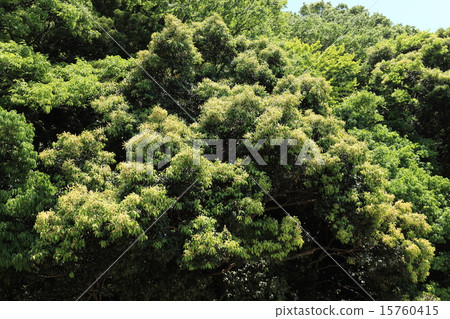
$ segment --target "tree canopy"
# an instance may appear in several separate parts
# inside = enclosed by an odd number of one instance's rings
[[[233,1],[112,1],[7,0],[0,7],[0,274],[0,297],[12,300],[74,300],[95,283],[82,297],[91,300],[363,300],[369,298],[336,263],[346,270],[374,298],[380,300],[449,300],[450,181],[449,176],[450,29],[431,33],[395,24],[381,14],[369,14],[365,8],[319,2],[302,6],[297,14],[282,11],[285,0]],[[198,149],[194,141],[222,140],[224,157],[215,161],[195,153],[212,154],[220,148],[203,142]],[[126,250],[122,258],[102,277],[98,277]]]

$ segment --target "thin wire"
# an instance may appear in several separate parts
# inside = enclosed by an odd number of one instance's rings
[[[71,0],[79,7],[88,15],[90,19],[100,27],[103,32],[105,32],[112,41],[130,58],[132,58],[135,63],[153,82],[172,100],[180,109],[184,111],[189,118],[195,122],[197,122],[193,116],[177,101],[170,95],[167,91],[148,71],[143,68],[141,64],[139,64],[123,46],[115,40],[115,39],[94,17],[85,7],[78,2],[74,0]]]
[[[253,176],[251,176],[251,177],[256,184],[262,189],[267,196],[269,196],[272,201],[276,203],[276,205],[280,207],[286,215],[292,219],[301,229],[330,259],[346,274],[372,301],[376,301],[368,291],[362,287],[362,285],[349,273],[342,267],[339,263],[314,237],[299,223],[280,205],[277,200],[257,182]]]
[[[99,276],[98,275],[97,279],[75,300],[78,301],[97,283],[115,264],[134,246],[162,217],[181,199],[193,186],[197,183],[198,179],[196,179],[180,196],[176,198],[176,199],[157,219],[139,236],[129,245],[127,249],[126,248],[113,263]]]

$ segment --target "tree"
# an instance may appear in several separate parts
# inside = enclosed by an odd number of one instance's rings
[[[345,121],[347,130],[356,127],[361,129],[366,128],[368,129],[377,123],[382,121],[384,118],[379,114],[378,110],[382,110],[384,106],[384,99],[381,97],[366,91],[361,91],[356,93],[344,100],[342,104],[336,107],[333,111],[340,118]]]
[[[412,142],[386,127],[381,125],[377,125],[367,129],[353,129],[351,132],[367,143],[375,162],[388,170],[389,182],[387,189],[398,198],[411,203],[414,210],[425,215],[433,230],[427,237],[435,245],[437,252],[432,264],[432,270],[428,282],[433,288],[435,294],[444,300],[448,299],[449,284],[444,273],[448,272],[447,263],[449,256],[447,245],[449,238],[448,219],[449,213],[448,209],[450,182],[447,178],[432,174],[432,165],[428,160],[432,158],[429,150],[422,145]]]
[[[21,290],[28,285],[27,281],[31,278],[26,272],[32,271],[29,253],[36,237],[33,227],[37,213],[41,210],[48,208],[53,202],[52,197],[56,191],[55,187],[51,184],[48,176],[36,170],[36,158],[37,154],[33,149],[32,141],[34,132],[32,126],[26,122],[23,116],[13,111],[9,112],[0,107],[0,174],[2,178],[0,182],[0,244],[2,248],[0,255],[0,269],[2,283],[0,293],[3,298],[10,296],[23,294],[27,292]]]
[[[424,139],[430,139],[436,144],[440,154],[440,161],[443,175],[448,176],[448,167],[447,163],[449,145],[448,136],[448,127],[449,113],[446,106],[449,100],[449,80],[448,73],[438,68],[425,67],[425,63],[432,67],[437,66],[432,64],[429,51],[430,43],[436,43],[436,38],[426,33],[422,33],[412,37],[402,36],[382,46],[387,45],[391,47],[392,56],[390,60],[382,60],[374,65],[369,82],[368,87],[376,93],[385,97],[387,107],[379,110],[385,119],[385,123],[398,132],[409,135],[415,140]],[[369,66],[381,58],[377,53],[382,49],[376,48],[371,51]],[[438,51],[435,55],[443,54]]]
[[[113,0],[65,2],[61,0],[4,0],[0,11],[1,15],[0,24],[5,27],[0,31],[0,40],[6,42],[12,40],[18,43],[24,42],[39,52],[48,54],[53,61],[62,61],[71,62],[81,57],[90,60],[104,58],[108,55],[118,55],[128,57],[126,53],[112,42],[109,35],[113,37],[128,53],[133,54],[145,48],[152,34],[162,30],[166,14],[172,14],[187,23],[203,21],[214,13],[220,14],[234,35],[245,33],[251,35],[270,34],[280,29],[284,22],[281,10],[287,1],[283,0],[229,1],[221,0],[193,1],[181,0],[139,1],[125,0],[121,1]]]
[[[370,14],[367,9],[362,6],[356,6],[349,8],[346,4],[341,4],[335,7],[329,2],[320,1],[309,4],[303,4],[298,13],[288,13],[288,27],[286,34],[289,38],[296,37],[311,45],[319,41],[321,50],[322,51],[334,44],[339,45],[343,44],[348,52],[355,54],[357,58],[362,59],[366,58],[366,49],[385,39],[393,38],[398,35],[406,33],[412,35],[418,31],[412,26],[393,25],[389,19],[378,13]]]
[[[286,24],[289,14],[279,11],[285,1],[84,1],[85,9],[65,2],[38,0],[3,7],[2,22],[28,16],[18,24],[21,30],[2,29],[0,49],[0,104],[0,246],[1,296],[6,299],[75,299],[83,293],[82,300],[266,300],[305,299],[309,300],[368,299],[348,275],[357,281],[376,299],[390,300],[448,298],[448,179],[438,175],[444,168],[448,91],[446,30],[431,34],[393,25],[383,17],[369,14],[363,7],[332,6],[323,2],[303,6],[300,16],[291,16],[292,28]],[[118,56],[101,28],[113,35],[134,57]],[[203,156],[219,150],[202,139],[223,139],[223,157],[212,161]],[[358,30],[342,37],[343,42],[327,48],[359,16]],[[320,21],[328,33],[317,30],[310,34],[306,27]],[[68,9],[60,16],[55,14],[61,7]],[[144,31],[137,32],[135,26],[141,24]]]

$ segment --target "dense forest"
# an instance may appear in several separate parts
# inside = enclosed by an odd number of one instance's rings
[[[431,33],[410,26],[396,25],[382,14],[372,14],[362,6],[333,5],[324,1],[304,5],[295,13],[284,11],[285,0],[0,0],[0,299],[8,300],[92,300],[369,300],[450,300],[450,28]],[[193,141],[200,139],[236,140],[236,160],[208,160],[205,156],[194,166]],[[127,159],[126,150],[145,140],[151,145],[169,144],[173,156],[162,168],[153,161],[140,162]],[[245,160],[250,154],[244,140],[255,146],[262,139],[294,139],[300,142],[289,147],[285,165],[280,165],[280,145],[260,144],[259,153],[267,165]],[[321,161],[312,156],[300,165],[294,164],[303,142],[310,140]],[[155,157],[162,160],[166,155],[163,148],[156,150]],[[213,147],[203,146],[203,153],[213,153]]]

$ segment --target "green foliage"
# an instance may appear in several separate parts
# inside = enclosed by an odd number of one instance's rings
[[[60,189],[80,183],[89,186],[93,189],[103,189],[108,186],[112,177],[111,169],[109,165],[114,163],[114,154],[103,150],[104,146],[103,142],[105,138],[103,134],[100,130],[90,131],[85,130],[79,135],[64,133],[58,136],[58,140],[54,142],[51,149],[45,150],[38,155],[44,167],[52,176],[55,183]]]
[[[45,113],[49,113],[54,108],[66,107],[71,108],[84,107],[85,103],[100,94],[101,85],[96,76],[92,67],[87,62],[79,61],[74,65],[70,65],[63,67],[58,67],[52,70],[50,82],[46,83],[31,83],[24,80],[16,81],[14,87],[10,89],[11,98],[11,102],[15,107],[25,105],[34,110],[41,110]]]
[[[229,64],[235,55],[233,43],[231,42],[232,38],[231,34],[227,26],[219,15],[216,14],[195,25],[194,40],[195,45],[201,53],[204,60],[211,63],[215,67],[222,68],[227,64]]]
[[[113,43],[104,31],[106,31],[119,42],[126,51],[133,54],[140,50],[144,49],[153,33],[161,30],[164,24],[164,17],[168,14],[173,14],[184,22],[201,22],[215,13],[220,14],[234,35],[245,33],[250,35],[271,34],[279,30],[285,23],[281,9],[288,1],[284,0],[229,1],[223,0],[192,1],[188,0],[174,0],[111,1],[107,0],[99,1],[86,0],[74,2],[68,2],[60,0],[34,0],[30,1],[10,0],[5,0],[0,9],[0,24],[5,27],[0,31],[0,40],[5,42],[11,40],[18,42],[25,42],[40,52],[49,54],[52,60],[72,61],[79,56],[89,59],[97,59],[119,54],[125,57],[125,53]]]
[[[199,65],[202,60],[201,55],[194,45],[192,29],[170,14],[165,20],[165,28],[160,32],[153,34],[147,50],[139,52],[137,62],[138,65],[126,80],[126,90],[129,97],[141,104],[146,104],[158,102],[163,102],[172,106],[171,110],[180,110],[179,107],[168,95],[176,99],[183,97],[188,94],[190,89],[193,84],[195,68]],[[159,85],[154,81],[157,77]],[[164,88],[170,88],[168,93]]]
[[[243,83],[250,84],[256,82],[268,88],[272,88],[275,83],[275,77],[267,62],[265,61],[260,61],[255,51],[251,50],[247,50],[239,54],[233,61],[232,65],[235,73],[235,77],[238,83]]]
[[[4,70],[2,77],[2,96],[0,100],[4,107],[24,113],[28,121],[32,123],[37,133],[34,144],[41,150],[51,144],[58,134],[68,131],[75,133],[79,133],[87,127],[94,129],[100,125],[105,127],[105,131],[108,137],[129,137],[134,121],[134,116],[128,112],[129,107],[122,97],[120,102],[117,98],[118,82],[123,80],[135,64],[133,59],[126,60],[116,56],[110,56],[104,59],[89,63],[83,60],[79,60],[73,64],[57,64],[51,65],[43,55],[34,53],[30,47],[11,42],[2,44],[1,51],[2,66]],[[98,101],[109,100],[109,106],[99,105]]]
[[[13,111],[9,112],[0,107],[1,123],[1,157],[0,172],[2,179],[0,186],[2,190],[10,190],[23,183],[30,170],[36,168],[36,153],[33,146],[32,141],[34,133],[33,128],[30,124],[26,123],[23,116]]]
[[[284,42],[284,45],[293,63],[292,74],[301,74],[310,73],[316,76],[322,76],[330,83],[333,89],[332,94],[334,99],[339,100],[353,92],[357,85],[357,77],[360,71],[359,62],[355,61],[353,54],[345,53],[344,46],[332,46],[328,48],[323,52],[320,51],[320,43],[316,42],[310,45],[297,39]]]
[[[396,25],[379,14],[370,15],[365,8],[319,2],[302,6],[298,15],[280,11],[285,0],[231,1],[81,1],[83,7],[71,2],[53,0],[7,1],[1,6],[0,57],[0,259],[1,282],[0,295],[5,299],[74,299],[107,267],[108,271],[84,297],[97,300],[207,300],[366,299],[365,294],[349,284],[349,277],[310,239],[311,235],[378,300],[429,300],[449,298],[449,179],[437,174],[448,174],[449,31],[441,30],[434,34]],[[214,153],[214,147],[204,145],[194,150],[193,139],[225,139],[223,161],[196,160],[194,153]],[[260,145],[259,152],[266,165],[259,165],[249,154],[249,145]],[[283,145],[268,141],[295,140],[280,163]],[[103,32],[112,35],[134,57],[127,57]],[[236,140],[236,154],[232,154],[230,139]],[[157,163],[166,158],[170,149],[170,161],[161,166]],[[273,198],[291,215],[286,215]],[[119,255],[122,259],[108,268]]]
[[[366,54],[365,50],[380,41],[391,38],[403,33],[413,34],[417,32],[416,28],[409,26],[395,25],[386,17],[378,13],[370,14],[367,9],[362,6],[355,6],[351,8],[344,4],[340,4],[335,7],[329,2],[320,1],[309,4],[303,4],[298,13],[292,14],[288,14],[288,22],[289,26],[286,33],[290,37],[296,37],[309,44],[313,44],[319,41],[322,51],[334,44],[344,44],[348,51],[355,54],[359,58],[364,58]]]
[[[308,74],[306,74],[299,77],[294,84],[304,98],[302,101],[302,106],[307,109],[311,109],[317,113],[323,114],[327,113],[326,105],[330,95],[331,87],[324,78],[320,77],[313,77]]]
[[[432,264],[431,281],[438,288],[434,293],[439,297],[447,299],[446,291],[448,284],[446,276],[449,254],[448,248],[449,232],[449,225],[448,221],[449,207],[450,181],[446,178],[432,174],[430,170],[431,165],[425,161],[429,156],[429,151],[419,144],[412,143],[408,139],[400,137],[398,133],[390,131],[386,126],[377,125],[370,130],[353,130],[352,133],[367,142],[372,154],[374,161],[388,170],[389,178],[388,190],[398,198],[411,203],[414,210],[425,215],[432,228],[427,237],[437,248],[437,254]],[[438,280],[443,287],[438,286],[434,280]]]
[[[188,0],[182,0],[180,1],[169,1],[171,8],[171,12],[183,21],[202,21],[208,17],[211,13],[215,12],[221,15],[228,26],[234,35],[241,34],[251,34],[270,33],[280,27],[282,15],[281,8],[288,2],[285,0],[256,0],[252,1],[248,0],[233,1],[221,0],[192,1]]]
[[[265,171],[276,186],[272,190],[273,196],[282,196],[286,191],[283,187],[283,181],[291,181],[285,204],[295,206],[300,218],[308,216],[308,208],[297,196],[308,194],[309,201],[316,203],[314,208],[316,223],[328,227],[333,237],[344,245],[355,247],[363,246],[370,250],[395,250],[400,253],[399,258],[395,263],[402,274],[402,280],[416,282],[424,280],[428,274],[434,250],[428,241],[421,238],[431,231],[423,215],[413,213],[409,204],[393,201],[393,196],[386,194],[387,180],[384,172],[381,168],[369,163],[368,151],[363,144],[358,143],[344,132],[342,122],[315,114],[310,111],[303,115],[296,110],[300,104],[297,96],[286,92],[283,96],[258,97],[249,90],[247,94],[241,93],[235,96],[214,97],[203,105],[199,123],[202,129],[221,136],[240,138],[244,137],[249,138],[254,143],[260,138],[293,138],[304,143],[308,138],[314,140],[320,148],[325,161],[322,165],[317,161],[308,162],[304,167],[287,166],[279,167],[274,156],[274,150],[264,148],[260,151],[265,160],[270,162],[267,167],[257,167],[253,169]],[[375,252],[365,255],[361,254],[363,260],[378,258],[388,263],[389,253],[382,256]],[[380,102],[380,98],[369,94],[355,97],[353,103],[361,103],[360,98],[368,98],[375,104]],[[381,294],[384,289],[389,290],[381,284],[375,289]],[[239,109],[246,113],[237,113],[233,105],[239,105]],[[260,105],[270,106],[264,112]],[[393,277],[385,280],[399,280]],[[273,101],[278,101],[274,106]]]
[[[31,271],[31,264],[28,252],[34,242],[36,235],[32,229],[37,213],[52,204],[52,196],[56,191],[45,174],[36,171],[36,155],[32,143],[34,133],[31,125],[25,122],[24,116],[13,111],[9,112],[0,107],[0,174],[1,178],[0,185],[0,261],[1,285],[0,292],[2,296],[8,295],[8,289],[16,290],[18,285],[25,284],[23,271]]]
[[[385,119],[377,111],[383,109],[384,105],[384,99],[372,93],[365,91],[361,91],[345,99],[342,104],[337,107],[333,110],[336,115],[343,120],[344,120],[348,129],[355,127],[360,128],[370,128],[377,123]]]
[[[9,103],[8,93],[20,82],[33,82],[37,81],[46,83],[49,79],[47,75],[51,67],[51,65],[43,55],[33,52],[32,48],[24,45],[20,45],[12,41],[8,42],[0,42],[0,69],[1,73],[0,82],[0,90],[1,94],[0,101],[3,106],[10,104]]]
[[[385,123],[395,130],[403,134],[409,134],[414,140],[427,139],[432,139],[437,145],[440,155],[441,168],[444,175],[448,176],[448,167],[446,163],[449,156],[448,124],[449,116],[447,105],[449,98],[449,77],[445,59],[446,46],[444,44],[447,38],[438,38],[427,33],[420,33],[412,37],[400,36],[373,49],[367,64],[371,72],[368,86],[376,93],[385,97],[386,103],[384,110],[379,110],[385,119]],[[377,52],[384,50],[383,47],[390,47],[390,55],[384,56],[382,61],[377,62],[380,58]],[[430,48],[436,45],[436,57],[431,57]],[[369,66],[373,65],[373,69]]]
[[[37,0],[27,1],[7,0],[2,3],[1,11],[1,25],[5,27],[1,29],[0,38],[3,42],[11,40],[18,42],[25,42],[34,47],[39,51],[52,54],[55,58],[62,58],[73,57],[73,53],[69,51],[64,42],[70,39],[79,44],[86,44],[93,40],[100,38],[101,34],[92,20],[89,16],[88,12],[92,9],[92,1],[83,1],[79,3],[87,10],[82,10],[79,5],[71,2],[56,0]],[[84,50],[76,49],[79,52]]]

